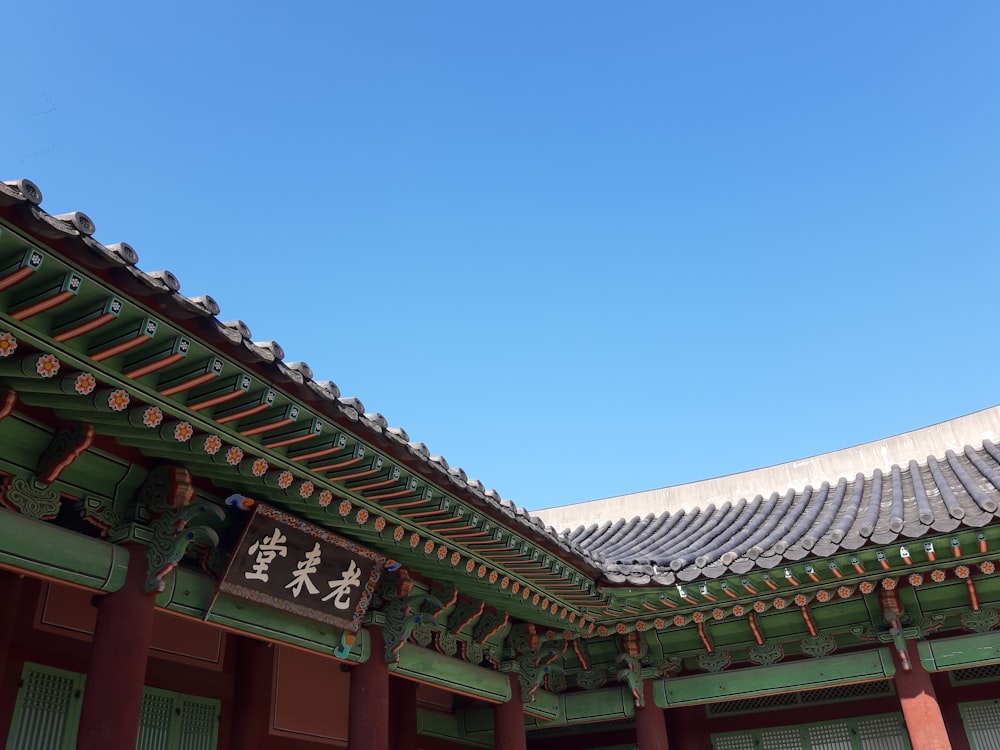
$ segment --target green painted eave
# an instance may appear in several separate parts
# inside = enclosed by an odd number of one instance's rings
[[[124,584],[130,553],[125,548],[63,529],[52,524],[34,520],[17,513],[0,509],[0,564],[19,572],[26,572],[99,591],[114,592]]]
[[[26,252],[39,251],[45,259],[29,276],[0,292],[0,328],[16,334],[21,351],[1,363],[0,379],[18,392],[25,405],[51,410],[63,419],[93,423],[97,431],[156,460],[179,462],[216,486],[273,504],[375,548],[425,576],[454,583],[470,594],[532,622],[574,630],[582,605],[603,602],[593,587],[596,570],[588,560],[562,550],[542,533],[505,515],[445,481],[434,483],[430,466],[377,434],[371,441],[356,414],[353,421],[315,397],[306,398],[291,384],[279,384],[268,374],[276,369],[264,362],[248,362],[242,344],[234,347],[206,334],[218,323],[203,323],[196,314],[173,320],[167,312],[175,304],[161,292],[137,295],[124,290],[142,289],[142,282],[92,268],[79,258],[61,255],[42,239],[29,237],[13,224],[0,220],[0,266],[20,263]],[[237,468],[145,427],[123,414],[93,407],[92,399],[59,389],[55,380],[42,380],[15,360],[29,348],[58,355],[63,372],[93,372],[102,388],[126,389],[134,403],[160,406],[166,420],[185,420],[199,433],[220,435],[225,445],[241,449],[248,458]],[[256,416],[227,423],[223,416],[230,403],[192,410],[197,393],[242,377],[248,378],[247,399],[274,391],[267,415],[298,415],[286,429],[316,433],[307,441],[286,445],[270,431],[254,432]],[[369,490],[368,479],[343,480],[295,457],[300,447],[344,438],[343,456],[365,454],[361,468],[377,467]],[[95,360],[95,352],[118,334],[139,329],[152,320],[156,330],[141,347]],[[22,319],[12,312],[58,288],[74,272],[84,278],[67,299]],[[427,525],[425,516],[392,508],[393,502],[379,499],[402,488],[419,503],[408,511],[431,512],[446,507],[455,520],[451,525]],[[218,361],[221,375],[207,385],[171,394],[168,385],[195,371],[207,372]],[[65,338],[60,333],[93,319],[94,311],[105,310],[110,300],[119,302],[117,317],[102,327]],[[166,366],[136,375],[137,370],[184,339],[184,357]],[[250,474],[249,463],[253,457],[266,458],[271,471],[264,479]],[[453,530],[466,521],[487,536],[470,541]],[[287,491],[274,484],[279,471],[293,471],[297,483]],[[499,584],[506,577],[532,592],[523,599]],[[298,481],[313,481],[317,491],[307,498],[297,493]],[[333,503],[323,508],[317,501],[322,488],[336,492]],[[513,557],[506,559],[481,545],[485,538]],[[353,513],[338,514],[341,499],[349,499]],[[447,564],[455,550],[461,553],[461,565]],[[369,513],[368,523],[356,522],[357,511]],[[374,519],[383,517],[385,530],[373,530]],[[483,564],[498,576],[478,575]],[[418,544],[408,543],[414,533],[421,538]],[[401,539],[392,535],[397,527],[403,530]],[[436,554],[445,548],[444,565]],[[119,288],[116,278],[129,280]]]
[[[656,705],[662,708],[718,702],[854,683],[886,679],[894,675],[895,669],[889,649],[877,648],[861,652],[753,668],[732,670],[716,673],[658,680],[654,684],[654,700]]]
[[[926,670],[932,672],[974,667],[1000,663],[1000,636],[995,632],[987,632],[918,642],[918,649],[921,663]]]

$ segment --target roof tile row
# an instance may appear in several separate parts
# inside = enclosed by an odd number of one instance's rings
[[[1000,517],[1000,448],[987,439],[979,449],[967,445],[962,453],[947,451],[942,459],[930,455],[922,465],[913,460],[905,467],[894,465],[887,473],[876,469],[869,478],[860,473],[853,478],[788,492],[715,506],[594,525],[565,531],[562,538],[590,553],[603,567],[611,580],[636,584],[652,582],[662,584],[746,573],[754,569],[769,569],[786,562],[827,557],[859,548],[866,544],[886,545],[936,534],[947,534],[961,527],[978,528]]]
[[[285,363],[283,348],[275,341],[253,342],[249,326],[244,321],[219,321],[220,306],[211,296],[186,297],[180,293],[180,280],[170,271],[145,272],[138,268],[139,254],[126,242],[104,245],[92,238],[97,228],[91,218],[79,211],[52,216],[41,208],[42,192],[30,179],[0,182],[0,208],[28,233],[53,242],[74,255],[74,259],[113,278],[115,284],[142,297],[155,296],[156,306],[170,319],[176,321],[201,320],[199,329],[211,343],[227,350],[246,363],[263,367],[273,381],[291,386],[325,413],[354,423],[354,430],[398,458],[413,462],[492,515],[506,519],[523,533],[578,563],[596,566],[589,554],[519,507],[476,479],[470,479],[463,469],[451,466],[443,456],[433,455],[424,443],[411,441],[405,429],[389,426],[385,417],[377,412],[368,413],[360,399],[343,396],[334,382],[327,380],[314,381],[312,368],[304,362]]]
[[[409,459],[495,515],[506,518],[532,537],[601,570],[613,582],[662,585],[772,568],[784,562],[831,556],[869,543],[883,545],[966,527],[981,527],[997,517],[1000,498],[1000,449],[988,440],[979,448],[967,446],[961,455],[948,451],[943,458],[932,457],[883,471],[796,490],[689,510],[596,524],[559,533],[483,484],[429,451],[424,443],[411,441],[405,429],[391,427],[380,413],[366,413],[361,400],[342,396],[335,382],[313,379],[313,369],[303,362],[285,363],[282,347],[276,342],[252,342],[249,327],[241,321],[221,322],[219,306],[209,295],[190,298],[180,294],[180,281],[169,271],[146,273],[137,268],[138,255],[127,242],[104,246],[93,239],[95,223],[81,211],[53,216],[41,209],[42,193],[33,182],[21,180],[0,184],[0,209],[12,209],[27,230],[43,238],[63,242],[79,252],[78,260],[98,270],[111,271],[117,284],[138,294],[158,297],[158,305],[173,321],[201,320],[212,344],[227,346],[238,358],[264,368],[275,382],[284,382],[323,411],[356,424],[356,430],[395,456]]]

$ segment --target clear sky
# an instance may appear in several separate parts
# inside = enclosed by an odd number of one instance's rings
[[[224,318],[245,320],[258,340],[278,340],[290,361],[306,360],[315,372],[519,505],[536,508],[676,484],[778,463],[889,436],[1000,403],[1000,4],[993,2],[592,2],[585,0],[418,2],[39,2],[5,4],[0,178],[33,178],[52,213],[81,209],[95,219],[99,241],[132,243],[145,270],[173,270],[187,295],[213,294]]]

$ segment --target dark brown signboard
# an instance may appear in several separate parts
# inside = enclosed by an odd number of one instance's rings
[[[358,544],[275,508],[257,503],[219,586],[219,591],[342,628],[353,633],[357,631],[368,608],[386,558]]]

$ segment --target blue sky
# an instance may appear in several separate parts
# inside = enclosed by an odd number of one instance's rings
[[[33,178],[53,213],[82,209],[96,221],[99,240],[131,242],[145,270],[171,269],[188,295],[211,294],[221,303],[223,319],[244,319],[258,340],[273,340],[350,395],[518,504],[536,508],[686,482],[782,462],[896,434],[1000,403],[997,284],[1000,267],[1000,6],[995,3],[511,2],[254,3],[15,3],[4,9],[5,66],[0,178]]]

